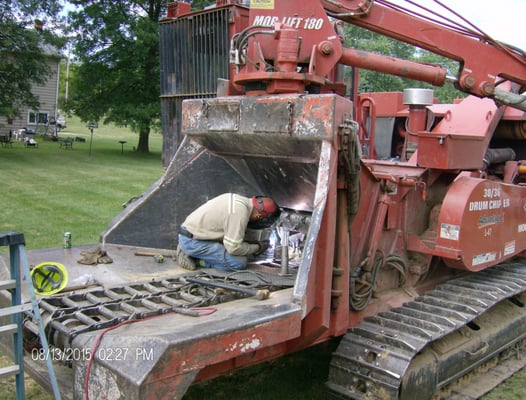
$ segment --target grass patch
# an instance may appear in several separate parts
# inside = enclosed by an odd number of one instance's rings
[[[329,398],[325,384],[328,376],[330,356],[336,347],[337,342],[328,342],[279,358],[279,359],[248,368],[214,380],[191,386],[184,397],[185,400],[200,400],[204,399],[225,400],[257,400],[276,399],[299,400],[319,400]]]
[[[74,142],[71,149],[60,148],[59,143],[37,136],[38,148],[25,148],[22,141],[14,141],[12,148],[0,148],[0,168],[2,175],[3,206],[0,210],[0,230],[16,230],[24,233],[28,249],[61,246],[63,232],[72,231],[74,245],[98,243],[100,233],[122,209],[122,205],[132,197],[140,194],[160,177],[163,171],[161,163],[162,135],[155,133],[150,134],[150,154],[143,154],[133,151],[139,137],[128,129],[116,127],[112,125],[96,128],[92,137],[87,127],[75,118],[69,118],[67,129],[59,134],[60,139],[70,136],[85,138],[85,142]],[[123,151],[120,140],[126,141]]]

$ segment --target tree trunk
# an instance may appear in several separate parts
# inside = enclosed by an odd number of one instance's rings
[[[148,126],[143,126],[140,128],[139,135],[139,140],[137,150],[137,152],[145,153],[149,153],[149,141],[150,127]]]

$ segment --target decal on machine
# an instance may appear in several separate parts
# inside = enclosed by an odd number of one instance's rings
[[[275,8],[274,4],[274,0],[251,0],[250,3],[250,8],[253,9],[273,9]]]
[[[446,239],[458,241],[459,239],[459,234],[460,228],[458,225],[454,225],[443,223],[441,224],[440,233],[440,237]]]
[[[507,256],[515,253],[515,240],[511,241],[504,244],[504,256]]]
[[[500,199],[496,199],[494,200],[472,201],[469,204],[469,211],[479,211],[490,210],[499,209],[503,207],[503,201]]]
[[[479,218],[478,225],[480,227],[494,224],[498,224],[502,222],[502,218],[501,215],[490,215],[486,216],[482,216]]]
[[[468,209],[471,212],[476,211],[495,210],[510,207],[510,198],[502,198],[502,192],[501,188],[484,188],[482,195],[483,200],[475,200],[469,202]]]
[[[521,233],[526,232],[526,223],[523,223],[518,225],[518,233]]]
[[[495,261],[497,257],[497,256],[496,252],[487,252],[489,253],[484,253],[477,255],[473,256],[472,262],[472,266],[474,266],[486,263]]]
[[[283,16],[283,17],[264,15],[256,15],[254,18],[254,25],[267,27],[272,28],[278,22],[296,29],[315,30],[320,30],[323,26],[324,22],[324,18],[306,18],[298,16]]]

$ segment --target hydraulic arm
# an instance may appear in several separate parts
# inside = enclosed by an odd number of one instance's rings
[[[234,79],[236,83],[244,85],[248,91],[265,91],[269,93],[301,92],[310,85],[323,85],[337,80],[332,71],[337,64],[344,64],[427,82],[440,87],[447,81],[452,81],[459,90],[480,97],[494,98],[497,102],[521,109],[526,109],[526,100],[521,94],[526,84],[526,59],[523,53],[473,31],[443,24],[420,15],[413,14],[387,1],[343,1],[323,0],[310,2],[275,2],[274,7],[269,8],[255,4],[251,5],[249,27],[234,37],[231,59],[238,67],[238,73]],[[443,68],[347,48],[343,47],[337,25],[329,21],[329,16],[422,48],[456,61],[459,65],[458,76],[451,75]],[[261,85],[262,81],[267,83],[265,89]]]
[[[369,0],[364,1],[350,0],[337,1],[329,0],[322,0],[323,6],[330,15],[341,20],[416,46],[459,62],[460,66],[458,75],[455,79],[455,84],[459,90],[481,97],[493,97],[499,101],[509,105],[518,106],[512,103],[522,103],[521,110],[526,108],[526,99],[515,96],[508,96],[497,87],[503,80],[508,80],[516,84],[515,90],[519,92],[526,86],[526,59],[523,53],[496,41],[487,36],[471,31],[464,31],[412,14],[408,10],[384,0],[377,1]]]

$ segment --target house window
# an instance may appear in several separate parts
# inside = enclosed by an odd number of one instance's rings
[[[46,112],[41,112],[29,111],[28,116],[28,124],[47,124],[48,118],[48,113]]]

